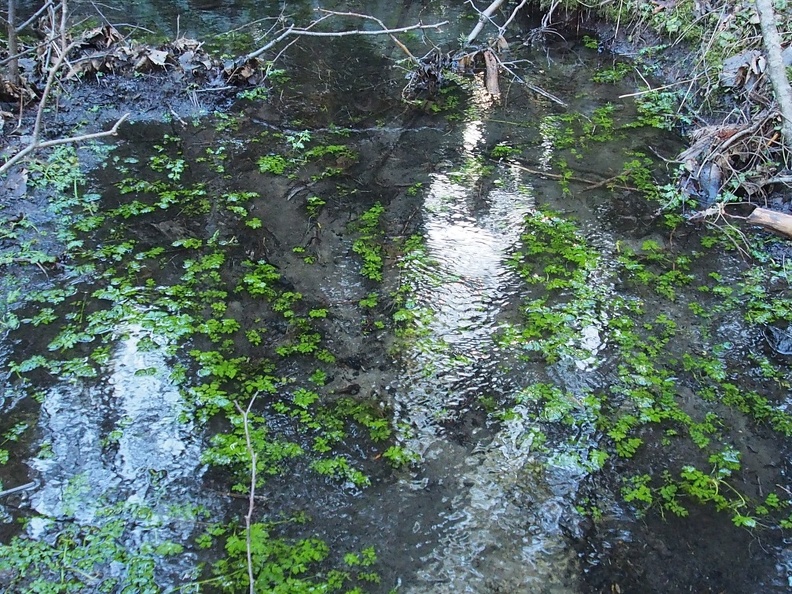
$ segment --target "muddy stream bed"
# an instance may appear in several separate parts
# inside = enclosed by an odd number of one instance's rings
[[[304,41],[290,49],[267,97],[241,98],[210,114],[200,95],[132,119],[111,145],[65,149],[37,161],[27,174],[31,195],[56,194],[48,209],[23,217],[25,200],[16,195],[2,212],[6,302],[2,356],[7,370],[0,402],[7,463],[0,467],[3,556],[0,587],[4,592],[247,592],[244,537],[251,464],[245,429],[258,463],[253,516],[260,592],[356,591],[421,593],[786,592],[792,585],[792,550],[788,545],[789,377],[784,339],[789,312],[785,246],[759,234],[749,238],[767,256],[764,262],[745,260],[721,231],[668,225],[652,198],[669,176],[658,154],[672,159],[682,145],[674,134],[644,126],[632,94],[641,81],[630,73],[619,82],[593,82],[620,61],[587,46],[582,37],[533,49],[514,40],[512,55],[521,76],[566,102],[563,107],[515,82],[493,99],[477,73],[409,105],[399,98],[405,81],[393,62],[403,57],[382,38]],[[411,7],[387,18],[396,25],[434,17]],[[91,91],[113,109],[111,83]],[[449,44],[465,31],[450,29],[432,39]],[[454,20],[461,10],[444,7],[442,17]]]

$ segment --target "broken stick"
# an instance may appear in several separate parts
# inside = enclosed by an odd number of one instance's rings
[[[745,219],[748,224],[760,226],[766,229],[786,237],[792,239],[792,215],[787,214],[759,207],[758,207]]]

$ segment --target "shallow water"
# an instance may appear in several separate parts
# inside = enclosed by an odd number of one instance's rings
[[[125,177],[118,164],[128,162],[132,176],[155,179],[147,163],[151,155],[177,150],[188,165],[181,187],[204,187],[211,198],[205,211],[163,210],[100,228],[87,241],[100,247],[135,242],[131,252],[107,257],[101,268],[131,268],[135,252],[167,245],[166,258],[141,264],[134,293],[118,301],[134,303],[126,323],[111,330],[117,336],[99,377],[32,382],[41,399],[34,450],[44,451],[25,460],[28,476],[3,475],[5,488],[35,477],[39,485],[8,503],[5,517],[30,514],[92,526],[107,505],[147,508],[147,519],[123,535],[129,547],[188,541],[202,529],[194,517],[174,518],[173,507],[205,506],[214,520],[243,514],[244,499],[231,497],[228,476],[208,472],[201,457],[213,432],[226,430],[221,421],[200,426],[188,412],[183,390],[199,384],[203,373],[185,354],[209,339],[194,336],[184,345],[178,329],[159,327],[155,319],[168,308],[156,299],[175,287],[196,258],[178,243],[199,238],[207,251],[224,254],[217,279],[195,291],[227,290],[217,303],[245,329],[267,325],[264,342],[247,344],[235,334],[231,352],[252,365],[271,358],[284,380],[277,393],[287,401],[320,365],[306,358],[276,358],[274,348],[296,330],[237,287],[248,263],[265,260],[279,269],[281,287],[301,293],[306,307],[328,309],[327,320],[319,320],[323,344],[335,354],[321,398],[330,402],[341,393],[375,405],[396,431],[392,440],[420,456],[418,462],[394,472],[381,461],[382,451],[357,427],[335,449],[372,476],[371,487],[316,475],[305,462],[295,461],[261,487],[260,516],[272,519],[303,510],[314,519],[303,528],[291,528],[290,536],[320,535],[341,552],[374,545],[383,582],[370,590],[421,593],[567,592],[610,591],[624,578],[613,569],[599,586],[587,582],[592,567],[602,569],[611,549],[641,547],[645,532],[627,505],[613,499],[601,502],[607,516],[594,532],[578,506],[599,479],[596,470],[581,463],[604,437],[591,421],[580,422],[572,439],[554,441],[546,421],[531,404],[515,404],[524,389],[549,379],[576,400],[617,382],[607,311],[592,310],[569,322],[580,356],[545,364],[502,336],[522,323],[522,306],[545,290],[525,283],[509,260],[520,247],[526,217],[547,206],[577,220],[585,239],[602,253],[601,266],[587,278],[596,295],[634,297],[614,271],[621,246],[660,237],[639,197],[626,191],[578,188],[566,193],[556,181],[525,170],[548,170],[559,153],[556,116],[576,112],[590,117],[595,109],[615,101],[617,126],[635,118],[634,104],[617,96],[633,90],[630,79],[617,86],[592,84],[591,73],[611,60],[570,41],[535,52],[515,43],[514,58],[527,60],[520,73],[570,104],[565,109],[514,83],[498,102],[484,93],[480,80],[468,80],[440,114],[398,102],[401,79],[382,57],[385,40],[301,43],[283,64],[292,78],[270,102],[240,102],[231,112],[239,127],[222,129],[215,118],[191,126],[138,124],[127,129],[114,154],[121,160],[94,175],[93,183],[106,208],[127,204],[136,194],[120,194],[115,187]],[[353,148],[359,159],[336,181],[316,177],[321,168],[289,177],[261,174],[257,160],[303,129],[316,142],[340,142]],[[598,181],[616,175],[632,150],[647,146],[670,156],[679,148],[674,136],[643,128],[588,149],[569,165],[576,175]],[[381,285],[364,279],[354,250],[355,221],[378,200],[385,206],[385,277]],[[185,554],[158,560],[159,581],[166,591],[197,577],[194,562],[204,554],[188,547]],[[699,298],[692,290],[675,303],[644,295],[648,309],[666,312],[682,327],[680,342],[695,342],[697,330],[685,304]],[[264,8],[238,5],[234,11],[190,13],[184,30],[229,26],[256,17]],[[310,449],[310,437],[282,410],[262,408],[270,433]],[[263,226],[247,226],[227,213],[219,196],[242,191],[259,192],[248,205]],[[381,315],[402,307],[413,323],[406,335],[389,322],[378,327],[359,301],[377,292]],[[52,336],[9,334],[13,361],[46,351]],[[766,572],[775,555],[764,556],[759,591],[783,591],[787,570],[778,548],[778,569]],[[721,564],[751,537],[732,535],[727,518],[711,523],[710,539],[736,538]],[[675,583],[695,588],[711,578],[679,566]],[[740,346],[754,337],[736,322],[718,332]],[[398,15],[382,10],[398,24],[433,16],[412,5]],[[519,159],[492,160],[489,153],[501,142],[519,148]],[[86,312],[103,306],[91,289],[77,282]],[[411,259],[398,242],[417,234],[424,253]],[[51,525],[37,520],[26,529],[29,537],[47,539]],[[648,548],[673,548],[677,525]],[[317,214],[305,208],[312,193],[327,203]],[[7,394],[30,391],[9,375]],[[228,160],[213,162],[205,150],[221,147]],[[457,38],[467,21],[459,31],[449,27],[436,42]],[[171,376],[181,363],[188,366],[180,385]],[[455,18],[458,12],[443,6],[436,18]],[[604,501],[619,489],[611,486],[600,493]],[[648,577],[644,591],[660,591]],[[361,74],[389,73],[371,81]],[[712,564],[718,555],[709,551],[704,562]],[[351,128],[342,137],[335,126]]]

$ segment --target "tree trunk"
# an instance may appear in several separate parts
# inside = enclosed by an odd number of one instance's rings
[[[790,86],[782,56],[781,39],[776,24],[776,19],[771,0],[755,0],[757,11],[759,16],[764,46],[767,57],[767,71],[772,84],[782,118],[782,132],[785,146],[792,151],[792,90]]]
[[[14,57],[19,53],[18,48],[16,26],[16,0],[8,0],[8,12],[7,17],[8,25],[7,29],[8,43],[8,53],[11,58],[8,64],[8,80],[14,85],[19,85],[19,80],[18,59]]]

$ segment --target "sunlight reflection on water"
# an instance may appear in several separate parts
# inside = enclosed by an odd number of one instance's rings
[[[193,526],[182,518],[172,523],[173,505],[209,503],[202,485],[201,447],[192,426],[181,419],[183,403],[178,389],[169,378],[170,371],[164,351],[139,349],[138,344],[145,333],[140,327],[132,327],[118,346],[105,385],[80,386],[76,383],[61,383],[49,390],[42,405],[40,431],[51,455],[34,459],[31,464],[39,473],[43,487],[32,497],[33,508],[44,516],[61,519],[74,518],[78,523],[95,524],[108,507],[119,505],[128,513],[141,508],[150,510],[149,526],[135,531],[134,539],[155,545],[172,538],[187,539]]]

